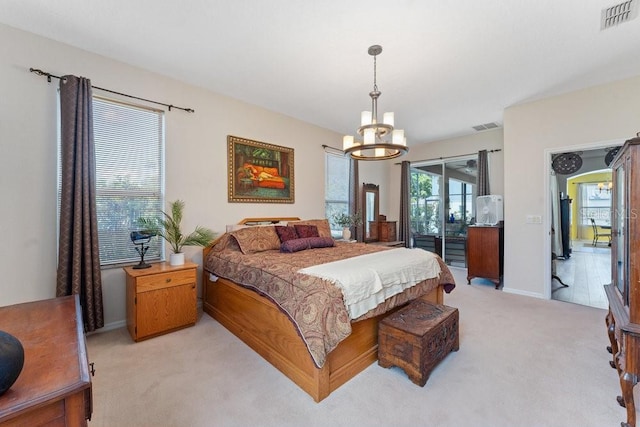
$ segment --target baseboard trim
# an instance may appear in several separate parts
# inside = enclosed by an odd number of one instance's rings
[[[92,334],[111,331],[117,329],[126,327],[126,319],[115,321],[104,325],[103,327],[98,330],[86,333],[87,336]],[[201,299],[197,299],[197,308],[198,312],[202,312],[203,303]]]
[[[522,290],[505,287],[503,286],[502,291],[503,289],[503,292],[514,294],[541,299],[546,299],[543,294],[534,292],[524,291]]]
[[[118,321],[117,321],[106,324],[101,328],[97,330],[91,332],[87,332],[86,335],[88,336],[99,333],[106,332],[117,329],[121,328],[126,327],[126,320],[120,320]]]

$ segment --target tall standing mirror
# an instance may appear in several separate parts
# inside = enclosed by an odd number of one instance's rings
[[[374,184],[367,183],[363,183],[363,210],[362,214],[363,216],[364,242],[378,241],[378,227],[379,205],[379,186]]]

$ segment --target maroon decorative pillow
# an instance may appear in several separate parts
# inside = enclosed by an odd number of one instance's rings
[[[291,253],[313,248],[333,247],[335,244],[333,238],[323,237],[310,237],[306,238],[302,238],[294,239],[283,242],[279,251],[284,252]]]
[[[292,226],[275,226],[275,229],[281,243],[283,243],[289,240],[296,239],[299,237],[296,232],[296,229]]]
[[[318,229],[317,226],[304,224],[304,225],[299,224],[295,224],[294,226],[297,234],[299,238],[318,237],[319,237]]]

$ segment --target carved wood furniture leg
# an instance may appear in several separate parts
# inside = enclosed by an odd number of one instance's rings
[[[633,392],[633,387],[637,384],[638,380],[636,375],[630,373],[624,372],[620,378],[620,382],[627,414],[627,423],[621,423],[622,427],[636,427],[636,413]]]
[[[608,362],[612,368],[616,368],[615,359],[615,355],[619,353],[617,342],[615,335],[615,319],[610,310],[606,317],[607,331],[608,335],[611,345],[607,347],[607,351],[613,355],[612,360]]]

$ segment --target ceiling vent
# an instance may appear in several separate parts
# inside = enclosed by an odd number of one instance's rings
[[[500,125],[494,122],[490,122],[492,123],[480,124],[482,125],[473,126],[473,129],[477,130],[475,131],[480,131],[498,128],[499,126]]]
[[[601,30],[610,28],[633,19],[637,16],[638,6],[638,0],[628,0],[602,10],[601,15]]]

